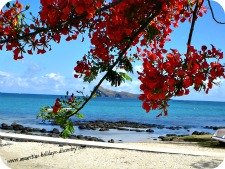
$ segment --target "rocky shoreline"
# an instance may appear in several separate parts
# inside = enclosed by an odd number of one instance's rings
[[[147,124],[134,122],[124,121],[119,121],[115,122],[109,121],[97,120],[95,121],[75,121],[73,126],[77,126],[79,130],[94,130],[102,132],[107,131],[114,129],[115,130],[135,132],[140,133],[140,132],[153,133],[155,129],[167,129],[172,131],[174,130],[178,130],[183,129],[190,132],[190,128],[186,126],[169,126],[153,124]],[[27,127],[17,123],[13,123],[9,125],[5,123],[0,124],[0,129],[3,130],[10,132],[26,134],[33,135],[39,135],[53,137],[60,137],[60,131],[56,128],[51,129],[53,130],[48,131],[44,128],[40,129],[41,128],[37,128]],[[97,141],[103,142],[107,141],[96,137],[80,135],[72,135],[68,138],[73,139],[75,139],[91,141]],[[209,134],[211,133],[199,131],[195,131],[189,134],[192,135],[202,135]],[[225,127],[207,126],[203,127],[205,129],[216,130],[220,128],[225,128]],[[158,139],[163,141],[166,137],[174,136],[178,136],[175,134],[168,134],[165,136],[159,136]],[[108,142],[114,143],[115,142],[113,139],[109,139]]]
[[[16,133],[31,135],[38,135],[52,137],[56,137],[56,138],[60,137],[60,131],[56,128],[54,128],[50,131],[45,130],[47,129],[41,128],[43,129],[38,128],[26,127],[20,124],[14,123],[10,124],[12,125],[5,124],[7,123],[2,123],[0,127],[0,129],[11,132]],[[105,141],[96,137],[87,136],[79,135],[72,135],[68,138],[72,139],[85,140],[90,141],[94,141],[105,142]],[[23,141],[21,140],[11,140],[14,141]]]

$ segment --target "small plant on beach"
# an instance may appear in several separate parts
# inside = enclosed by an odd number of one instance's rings
[[[15,3],[6,5],[5,9],[0,12],[0,50],[12,51],[14,60],[22,59],[25,55],[43,54],[52,49],[52,42],[60,43],[63,39],[67,41],[77,40],[79,36],[82,38],[81,42],[87,41],[91,43],[91,47],[79,62],[78,60],[74,68],[75,73],[74,78],[82,78],[86,82],[91,82],[101,75],[100,79],[89,96],[80,104],[75,106],[69,105],[72,111],[66,110],[62,108],[64,103],[61,99],[57,99],[51,114],[48,114],[42,118],[53,119],[53,121],[62,126],[68,123],[71,127],[70,117],[78,115],[80,110],[85,106],[96,93],[98,88],[105,80],[111,83],[112,86],[118,86],[123,82],[130,79],[127,73],[133,73],[133,64],[137,61],[141,62],[143,67],[142,71],[138,72],[139,76],[141,94],[139,98],[142,102],[142,106],[147,112],[158,109],[161,113],[157,116],[167,115],[168,104],[170,99],[174,97],[188,95],[191,87],[196,91],[203,91],[206,93],[216,85],[217,78],[225,78],[225,69],[221,62],[223,58],[223,52],[218,49],[213,45],[209,47],[203,44],[199,49],[192,44],[192,40],[196,21],[205,14],[207,10],[205,6],[207,1],[213,16],[213,19],[218,23],[214,16],[210,2],[210,0],[113,0],[109,1],[103,0],[40,0],[40,10],[38,16],[28,13],[29,6],[23,7],[21,3],[17,0]],[[170,40],[170,36],[174,29],[184,22],[190,22],[190,29],[184,51],[179,51],[179,49],[167,49],[166,46]],[[70,127],[67,131],[72,131]]]
[[[61,133],[61,135],[64,139],[72,134],[73,134],[74,130],[73,122],[72,122],[71,118],[67,118],[72,116],[70,115],[73,114],[72,118],[73,117],[80,119],[84,118],[83,114],[77,111],[79,107],[84,101],[86,97],[82,96],[78,97],[75,97],[74,94],[71,94],[70,97],[68,91],[65,97],[57,98],[53,106],[49,106],[43,107],[41,108],[37,118],[41,118],[43,122],[47,121],[60,126],[63,130]]]

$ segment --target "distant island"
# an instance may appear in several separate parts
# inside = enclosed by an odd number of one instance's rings
[[[98,97],[102,97],[117,98],[138,98],[139,96],[139,94],[135,94],[127,92],[122,91],[122,92],[113,91],[113,90],[106,89],[100,86],[97,91],[97,93],[96,91]]]

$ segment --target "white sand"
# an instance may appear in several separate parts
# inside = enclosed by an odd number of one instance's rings
[[[62,146],[44,143],[24,142],[14,142],[3,140],[0,149],[0,156],[8,162],[7,165],[13,169],[83,169],[118,169],[128,168],[135,169],[180,169],[187,169],[191,168],[196,169],[205,169],[209,168],[211,169],[217,167],[222,162],[225,155],[225,149],[219,149],[201,148],[193,144],[164,143],[160,142],[140,143],[130,143],[127,144],[139,148],[150,148],[154,147],[159,149],[168,148],[176,150],[188,150],[193,152],[198,151],[202,151],[215,154],[217,153],[221,156],[200,156],[176,154],[146,152],[130,150],[126,150],[94,148],[85,148],[73,146]],[[13,162],[12,159],[19,160]],[[224,157],[220,154],[224,153]]]

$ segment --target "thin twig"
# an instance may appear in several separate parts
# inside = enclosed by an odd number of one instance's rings
[[[72,114],[66,117],[68,118],[76,114],[82,109],[83,109],[85,105],[89,102],[94,95],[95,94],[102,83],[107,77],[108,75],[113,69],[121,60],[123,57],[123,56],[131,46],[132,43],[135,39],[149,24],[160,12],[161,6],[161,4],[157,4],[156,9],[156,10],[141,26],[132,36],[130,39],[130,42],[123,51],[122,50],[118,57],[114,63],[108,70],[106,74],[105,74],[94,88],[90,95],[85,101],[77,110],[77,111]]]
[[[214,13],[213,8],[212,8],[210,0],[206,0],[208,1],[208,5],[209,5],[212,16],[213,19],[216,23],[221,24],[225,24],[225,22],[221,22],[216,19]]]

